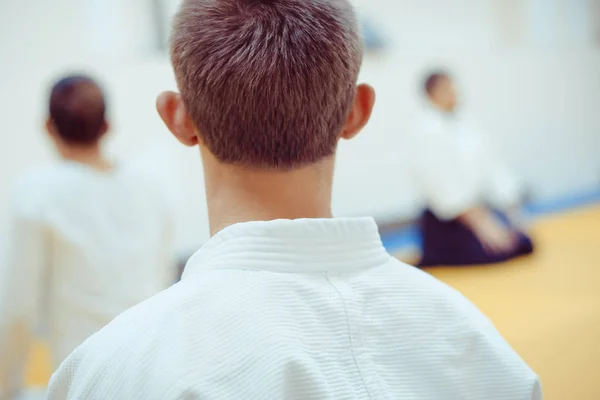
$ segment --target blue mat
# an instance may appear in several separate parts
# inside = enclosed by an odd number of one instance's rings
[[[529,216],[536,217],[568,210],[596,203],[600,203],[600,190],[594,191],[552,200],[548,201],[534,202],[524,206],[524,210]],[[422,239],[419,227],[416,224],[399,230],[382,234],[382,240],[385,247],[389,252],[396,252],[403,249],[410,248],[422,248]]]

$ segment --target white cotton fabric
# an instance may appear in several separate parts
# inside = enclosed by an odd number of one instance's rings
[[[52,362],[56,368],[76,347],[122,312],[168,287],[174,282],[175,272],[171,251],[171,222],[168,205],[149,180],[127,168],[118,168],[111,172],[99,172],[81,164],[66,162],[51,168],[28,173],[18,184],[12,200],[8,255],[0,280],[0,399],[7,398],[20,391],[30,343],[37,327],[41,326],[50,346]]]
[[[191,258],[180,283],[126,312],[76,350],[52,378],[49,399],[121,400],[230,399],[367,399],[462,400],[521,400],[542,399],[537,377],[502,338],[487,319],[463,296],[426,273],[401,263],[387,254],[382,246],[375,222],[371,219],[332,219],[259,222],[250,222],[232,226],[219,233]]]
[[[453,219],[473,207],[487,204],[495,208],[504,209],[516,206],[522,195],[522,186],[493,147],[479,131],[458,114],[445,113],[431,106],[426,106],[421,112],[417,119],[415,128],[409,135],[407,146],[409,150],[411,168],[415,183],[427,206],[441,219]]]

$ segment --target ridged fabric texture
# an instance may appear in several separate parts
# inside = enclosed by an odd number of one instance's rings
[[[115,400],[238,399],[365,399],[473,400],[521,400],[542,399],[537,377],[501,337],[487,319],[460,294],[423,272],[399,262],[388,255],[382,247],[376,225],[372,219],[334,219],[256,222],[235,225],[219,233],[190,260],[180,283],[125,313],[75,351],[52,378],[49,399]]]

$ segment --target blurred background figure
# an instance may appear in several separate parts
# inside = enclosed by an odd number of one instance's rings
[[[14,398],[22,389],[24,367],[36,325],[44,327],[50,347],[52,364],[56,368],[72,350],[126,309],[148,298],[174,282],[171,242],[172,224],[167,204],[151,181],[136,169],[110,162],[101,149],[101,143],[109,128],[104,96],[97,83],[85,76],[70,76],[55,83],[50,96],[46,129],[62,161],[53,167],[28,173],[21,178],[13,195],[7,264],[0,285],[0,398]]]
[[[423,237],[423,255],[420,266],[489,264],[504,261],[517,256],[531,253],[533,249],[531,241],[524,232],[518,210],[522,195],[521,186],[491,145],[479,131],[465,120],[458,109],[456,85],[447,72],[433,72],[424,79],[423,90],[425,104],[409,143],[413,155],[412,160],[415,181],[425,199],[427,207],[421,221]]]

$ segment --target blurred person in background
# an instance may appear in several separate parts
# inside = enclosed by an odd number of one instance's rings
[[[29,173],[19,181],[12,202],[12,219],[8,260],[0,286],[0,399],[14,399],[22,389],[24,368],[35,329],[41,324],[46,330],[53,366],[58,367],[71,351],[123,311],[169,286],[175,280],[175,268],[172,262],[170,211],[149,178],[122,165],[115,165],[106,158],[101,149],[101,143],[109,128],[104,97],[99,85],[86,76],[70,76],[59,81],[52,89],[46,129],[62,160],[57,166]]]
[[[426,202],[427,208],[422,218],[424,245],[420,266],[489,264],[505,261],[517,256],[529,254],[533,251],[532,241],[526,236],[522,215],[518,212],[522,196],[522,187],[490,143],[462,117],[458,109],[455,83],[447,72],[435,72],[426,77],[423,87],[426,104],[410,137],[410,152],[413,156],[412,162],[415,180]]]
[[[181,93],[166,92],[158,100],[158,111],[171,132],[186,146],[200,146],[212,239],[189,260],[180,283],[126,312],[77,349],[52,377],[48,399],[149,399],[323,399],[536,400],[541,397],[537,377],[468,300],[430,275],[399,262],[385,251],[373,218],[332,218],[331,199],[335,157],[338,141],[355,137],[369,120],[376,97],[371,86],[357,83],[363,52],[355,14],[348,0],[185,0],[176,18],[171,47],[172,60]]]

